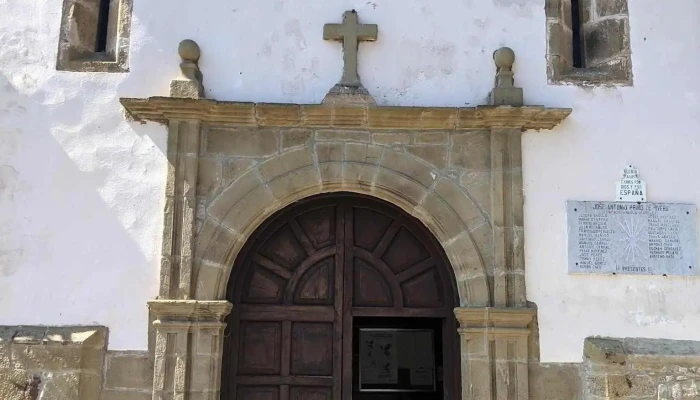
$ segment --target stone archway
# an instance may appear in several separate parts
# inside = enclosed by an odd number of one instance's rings
[[[388,147],[356,143],[324,142],[318,144],[281,153],[250,169],[226,188],[211,202],[196,245],[195,258],[198,262],[194,298],[198,300],[214,300],[224,298],[224,291],[235,259],[246,240],[262,222],[275,212],[298,200],[317,194],[344,191],[374,196],[399,207],[422,222],[437,238],[445,251],[456,276],[461,306],[486,306],[490,304],[486,268],[471,232],[476,230],[481,236],[488,227],[487,218],[471,199],[467,189],[444,177],[437,177],[437,170],[417,157],[395,151]]]

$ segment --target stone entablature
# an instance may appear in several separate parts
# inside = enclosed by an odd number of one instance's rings
[[[123,98],[119,99],[132,119],[143,122],[149,121],[163,123],[173,120],[196,120],[203,123],[216,124],[228,124],[239,127],[279,128],[284,127],[361,129],[376,130],[457,130],[503,128],[526,130],[552,129],[571,113],[571,108],[547,108],[543,106],[483,106],[467,108],[419,107],[352,107],[344,105],[287,104],[230,102],[200,99],[196,100],[183,98],[165,97],[152,97],[147,99]]]

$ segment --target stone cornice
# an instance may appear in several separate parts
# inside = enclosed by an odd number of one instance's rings
[[[205,123],[269,128],[290,127],[390,130],[403,129],[426,130],[430,129],[453,130],[500,128],[514,128],[524,130],[552,129],[573,111],[569,108],[546,108],[542,106],[481,106],[473,108],[399,107],[356,107],[325,105],[314,105],[226,102],[202,99],[189,99],[165,97],[153,97],[145,99],[125,98],[119,99],[129,116],[136,121],[166,123],[170,120],[199,120]]]
[[[158,322],[220,322],[231,312],[232,305],[229,301],[208,301],[186,300],[152,300],[148,302],[149,308],[156,317]]]
[[[478,308],[457,308],[453,311],[462,329],[504,328],[509,329],[513,328],[520,329],[525,329],[533,319],[536,314],[536,309],[532,308],[504,308],[482,307]]]

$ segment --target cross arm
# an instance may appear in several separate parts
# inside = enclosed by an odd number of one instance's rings
[[[378,36],[378,25],[374,24],[363,24],[358,26],[358,40],[365,41],[376,41]]]
[[[343,40],[344,36],[342,30],[342,24],[325,24],[323,31],[323,40]]]

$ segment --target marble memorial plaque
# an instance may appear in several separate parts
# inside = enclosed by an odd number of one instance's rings
[[[696,206],[686,204],[598,202],[567,201],[568,254],[569,272],[587,274],[625,274],[683,276],[700,275],[700,267],[697,263],[697,251]]]

